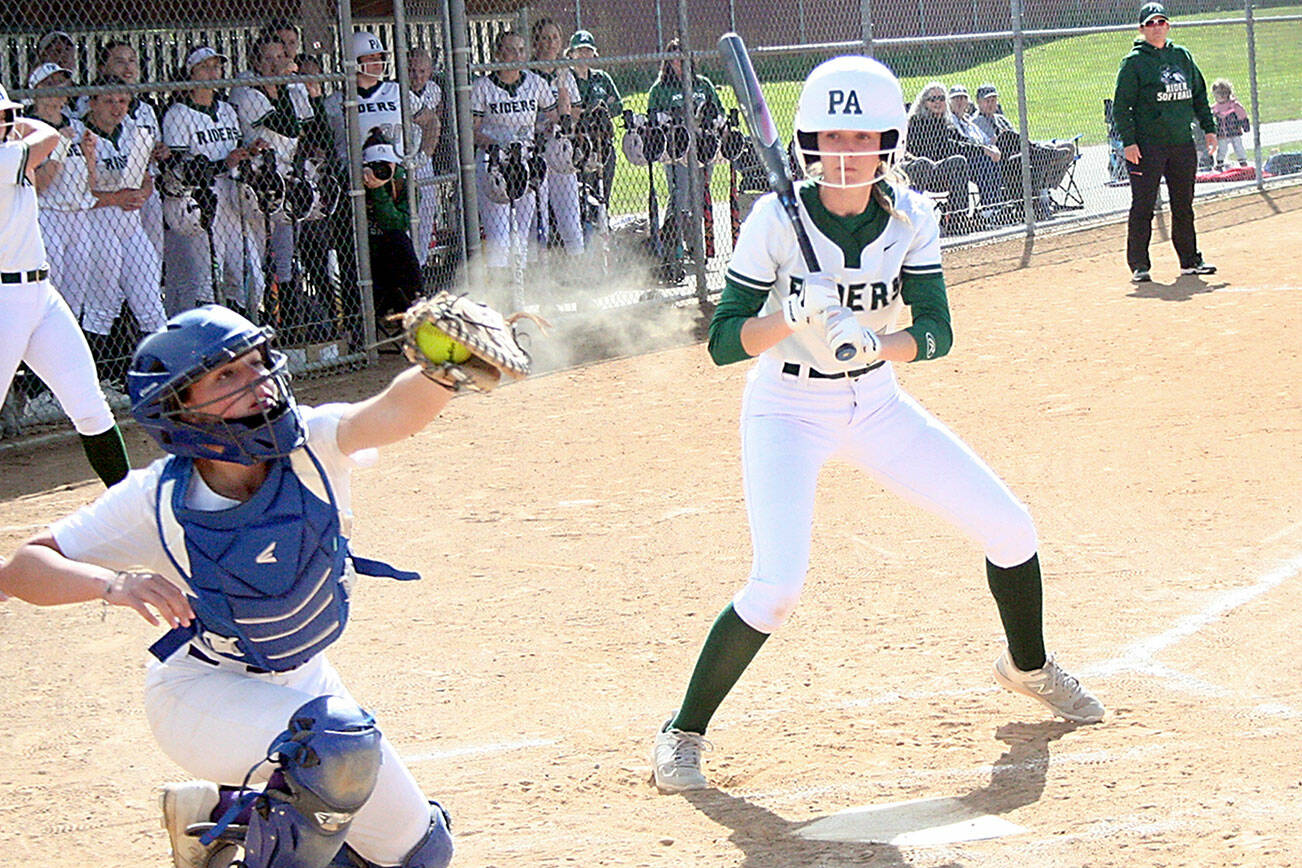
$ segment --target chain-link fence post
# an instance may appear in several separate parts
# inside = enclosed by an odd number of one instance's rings
[[[455,152],[460,174],[458,193],[465,254],[466,281],[471,282],[469,269],[482,267],[480,235],[480,216],[476,194],[475,159],[470,96],[471,86],[469,72],[471,57],[465,0],[444,0],[447,4],[449,28],[449,53],[453,74],[455,141]]]
[[[340,60],[345,74],[342,86],[343,133],[347,143],[347,167],[348,187],[347,194],[352,208],[357,287],[361,310],[363,339],[367,362],[373,363],[379,358],[374,345],[376,337],[375,305],[369,246],[369,227],[365,204],[366,192],[362,172],[362,142],[359,135],[357,76],[358,65],[352,51],[352,33],[351,0],[339,0],[338,9]]]
[[[403,144],[402,153],[398,155],[406,173],[404,192],[407,203],[410,222],[410,233],[413,238],[419,237],[419,224],[421,219],[416,182],[416,149],[412,145],[417,139],[410,104],[409,47],[405,0],[393,0],[394,34],[393,43],[394,67],[399,87],[399,97]],[[431,189],[425,195],[433,194]]]
[[[1255,29],[1253,13],[1253,0],[1245,0],[1246,33],[1248,66],[1251,100],[1251,120],[1253,128],[1253,142],[1256,186],[1258,190],[1264,190],[1262,143],[1262,132],[1260,120]]]
[[[685,122],[688,133],[687,164],[687,177],[690,235],[684,233],[683,241],[692,252],[693,267],[696,283],[696,295],[699,301],[704,302],[708,294],[706,271],[705,219],[713,220],[713,214],[704,214],[706,192],[701,183],[705,179],[698,160],[697,140],[698,135],[694,93],[696,85],[695,68],[690,45],[690,28],[688,14],[688,0],[679,0],[678,8],[679,30],[679,48],[682,58],[681,85],[683,89]]]
[[[861,38],[865,47],[865,54],[870,57],[873,56],[873,26],[870,0],[860,0],[860,26]]]
[[[1010,10],[1013,33],[1014,57],[1014,68],[1017,94],[1020,136],[1020,152],[1023,214],[1026,223],[1028,236],[1034,235],[1035,226],[1034,197],[1037,192],[1032,189],[1031,171],[1030,140],[1026,91],[1023,21],[1022,10],[1022,0],[1010,0]]]

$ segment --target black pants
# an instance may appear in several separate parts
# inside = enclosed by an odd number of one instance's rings
[[[377,318],[404,311],[422,292],[422,275],[410,236],[400,229],[377,233],[373,231],[370,237],[371,267],[374,291],[375,313]]]
[[[1151,266],[1149,251],[1154,211],[1162,177],[1166,178],[1171,214],[1171,237],[1181,268],[1194,267],[1201,259],[1197,248],[1193,208],[1194,187],[1197,164],[1197,153],[1192,140],[1168,147],[1142,143],[1140,164],[1127,163],[1132,197],[1128,223],[1127,262],[1131,270],[1149,270]]]

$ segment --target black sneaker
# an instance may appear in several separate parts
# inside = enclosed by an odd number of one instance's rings
[[[1195,265],[1188,267],[1184,267],[1180,270],[1182,275],[1207,275],[1214,274],[1218,271],[1215,265],[1199,260]]]
[[[1131,281],[1133,283],[1142,283],[1151,281],[1151,275],[1149,269],[1135,269],[1132,274]]]

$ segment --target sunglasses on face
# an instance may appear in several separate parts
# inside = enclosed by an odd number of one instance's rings
[[[1170,22],[1166,19],[1153,19],[1144,26],[1151,27],[1167,26]]]
[[[926,97],[924,101],[929,102],[938,101],[942,101],[946,98],[942,95],[934,95]]]

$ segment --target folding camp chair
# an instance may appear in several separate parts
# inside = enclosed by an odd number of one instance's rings
[[[1085,206],[1083,196],[1075,178],[1076,167],[1081,157],[1079,144],[1082,134],[1078,134],[1070,139],[1052,139],[1050,145],[1054,147],[1071,146],[1073,153],[1072,158],[1060,182],[1051,192],[1054,210],[1082,210]]]

